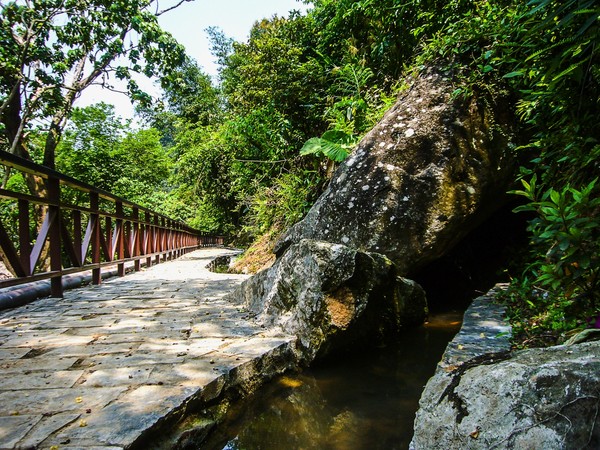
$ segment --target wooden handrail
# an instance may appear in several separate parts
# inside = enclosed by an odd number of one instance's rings
[[[117,265],[119,277],[125,274],[125,263],[133,261],[135,270],[139,270],[143,258],[147,266],[178,257],[201,246],[223,245],[224,237],[209,235],[142,206],[58,172],[0,150],[0,164],[25,174],[36,176],[44,180],[46,187],[46,196],[38,196],[0,189],[0,198],[17,204],[18,215],[16,232],[10,233],[0,217],[0,247],[6,260],[15,271],[17,277],[0,281],[0,288],[50,278],[52,296],[62,297],[62,275],[92,269],[92,282],[98,285],[101,281],[101,270],[108,265]],[[89,206],[74,205],[61,201],[61,190],[63,186],[83,192],[89,201]],[[37,235],[33,240],[31,235],[30,212],[32,204],[43,209],[43,222],[37,226]],[[38,270],[41,255],[46,247],[49,254],[49,270]],[[100,200],[113,205],[114,211],[101,210]]]

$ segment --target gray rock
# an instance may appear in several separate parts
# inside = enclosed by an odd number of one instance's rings
[[[426,385],[415,420],[415,432],[411,446],[412,450],[457,449],[585,449],[600,448],[600,341],[568,346],[560,346],[544,349],[531,349],[512,353],[508,351],[508,343],[502,334],[495,342],[484,343],[493,335],[490,331],[501,330],[497,315],[500,307],[483,297],[465,312],[468,317],[458,336],[450,343],[438,370]]]
[[[298,335],[299,359],[306,364],[334,349],[347,346],[352,342],[372,342],[379,338],[384,339],[397,331],[405,324],[422,323],[426,313],[426,302],[423,290],[414,282],[398,277],[395,265],[383,255],[360,252],[343,245],[307,240],[302,240],[293,246],[268,269],[247,280],[233,293],[234,301],[243,303],[265,327],[280,326],[286,333]]]
[[[397,264],[400,274],[408,275],[444,254],[501,205],[513,177],[515,167],[511,156],[512,122],[502,105],[488,105],[474,100],[466,105],[452,99],[453,83],[442,75],[430,70],[415,78],[410,87],[377,125],[358,145],[351,156],[338,168],[328,187],[304,219],[289,230],[275,246],[275,252],[279,257],[288,246],[305,238],[342,244],[363,251],[384,254]]]
[[[439,364],[439,370],[450,371],[464,363],[475,360],[490,360],[494,354],[499,355],[509,352],[511,348],[510,341],[512,330],[505,319],[505,307],[495,301],[496,289],[492,289],[489,293],[474,300],[464,314],[461,330],[448,345]]]

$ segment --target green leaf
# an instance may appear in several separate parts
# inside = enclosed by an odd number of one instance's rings
[[[322,148],[323,154],[329,158],[334,161],[339,162],[343,161],[348,155],[348,151],[339,144],[334,143],[326,140],[322,140],[323,144]]]
[[[318,155],[323,153],[323,142],[321,138],[312,137],[308,140],[303,146],[300,151],[300,155],[304,155],[313,154]]]
[[[321,138],[325,140],[329,141],[333,143],[345,145],[351,145],[354,141],[353,136],[341,130],[329,130],[324,133]]]
[[[515,208],[512,211],[516,213],[521,212],[527,212],[536,211],[536,209],[533,205],[529,204],[527,205],[522,205]]]
[[[527,197],[530,195],[526,192],[521,190],[512,190],[507,192],[510,194],[519,195]]]
[[[591,259],[589,255],[582,255],[582,256],[579,261],[579,266],[580,268],[585,270],[590,268],[591,264]]]
[[[559,243],[559,249],[562,251],[564,251],[568,249],[570,245],[570,243],[568,240],[564,240],[560,242]]]
[[[507,79],[509,78],[520,77],[524,75],[526,73],[523,71],[514,71],[504,75],[503,78]]]

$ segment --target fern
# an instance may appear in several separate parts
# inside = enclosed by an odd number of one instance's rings
[[[361,96],[362,93],[368,85],[369,81],[374,77],[373,71],[368,67],[354,63],[348,63],[341,67],[334,68],[334,73],[338,79],[339,86],[339,90],[343,95],[354,96]]]
[[[558,81],[565,76],[581,67],[585,62],[586,61],[580,61],[571,65],[566,69],[561,72],[557,75],[552,78],[552,82],[554,82]]]
[[[541,56],[547,55],[551,53],[551,51],[557,48],[562,47],[568,44],[571,44],[577,41],[576,36],[572,36],[563,39],[547,47],[542,48],[536,51],[524,60],[527,62],[538,59]]]

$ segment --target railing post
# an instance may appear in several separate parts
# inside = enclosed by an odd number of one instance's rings
[[[166,261],[167,239],[167,232],[165,224],[165,218],[161,216],[160,221],[161,236],[160,243],[161,259],[164,263]]]
[[[91,236],[91,255],[93,264],[100,264],[101,254],[99,207],[99,195],[95,192],[90,192],[90,221],[92,233]],[[101,270],[99,266],[92,269],[92,283],[98,286],[101,282]]]
[[[167,219],[163,219],[164,233],[164,249],[165,253],[164,256],[164,260],[165,262],[169,260],[170,258],[170,239],[171,233],[169,227],[169,220]]]
[[[179,224],[175,222],[176,230],[175,234],[176,238],[176,256],[177,258],[181,256],[182,248],[183,244],[182,239],[182,233]]]
[[[82,244],[83,240],[82,229],[81,212],[78,210],[72,210],[73,232],[73,241],[74,251],[77,259],[76,263],[80,267],[84,265],[85,256],[82,251]]]
[[[25,200],[18,200],[19,220],[19,239],[20,259],[23,270],[27,276],[32,275],[32,269],[30,265],[31,245],[29,223],[29,203]]]
[[[124,216],[123,223],[124,244],[125,252],[125,257],[130,259],[133,255],[132,231],[132,226],[131,219],[132,218]]]
[[[145,214],[145,254],[149,255],[153,253],[152,231],[151,222],[151,216],[150,212],[146,211]],[[152,257],[148,255],[146,259],[146,265],[149,269],[152,265]]]
[[[160,237],[159,222],[158,215],[155,214],[153,218],[153,230],[152,234],[153,244],[153,253],[157,253],[154,260],[155,265],[160,263],[160,254],[157,254],[160,250]]]
[[[133,232],[133,257],[137,257],[140,256],[140,236],[139,215],[139,211],[137,207],[133,207],[132,210]],[[139,272],[140,268],[140,260],[135,258],[134,263],[134,270]]]
[[[50,257],[50,270],[53,272],[60,272],[62,269],[61,255],[60,210],[60,180],[50,176],[47,181],[49,206],[48,205],[49,223],[49,229],[48,233]],[[51,278],[51,297],[63,297],[62,280],[62,275]]]
[[[168,234],[168,240],[167,245],[169,250],[168,255],[168,260],[173,260],[174,242],[174,234],[172,220],[168,219],[170,220],[167,220]]]
[[[104,221],[105,223],[104,235],[106,248],[106,257],[107,261],[113,261],[114,259],[113,244],[112,217],[106,216]]]
[[[178,227],[175,222],[172,219],[171,224],[172,222],[173,232],[173,258],[176,259],[179,255],[179,234]]]
[[[117,216],[115,226],[116,249],[117,259],[120,260],[124,259],[125,255],[125,249],[124,234],[123,221],[124,215],[122,202],[117,201],[115,205],[115,211]],[[121,277],[125,275],[125,265],[122,261],[117,265],[118,275]]]

